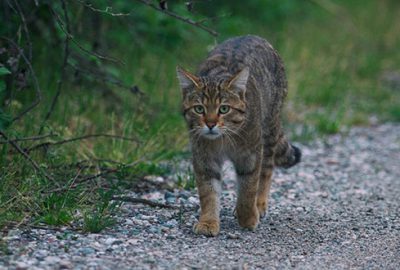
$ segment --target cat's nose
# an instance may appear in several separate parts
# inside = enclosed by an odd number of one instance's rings
[[[214,122],[207,122],[206,124],[209,129],[212,130],[216,125],[216,123]]]

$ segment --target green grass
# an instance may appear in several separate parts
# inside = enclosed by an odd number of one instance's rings
[[[339,132],[344,127],[368,124],[370,116],[375,116],[382,121],[400,121],[400,93],[385,87],[379,80],[383,71],[400,70],[400,7],[397,1],[335,1],[339,8],[334,10],[328,10],[314,0],[304,6],[292,1],[283,1],[283,10],[278,17],[265,18],[267,23],[262,23],[262,18],[246,17],[246,13],[223,17],[214,27],[222,34],[217,40],[202,32],[176,22],[167,25],[166,32],[155,36],[142,44],[120,30],[108,31],[114,45],[106,53],[121,58],[127,63],[123,66],[99,61],[100,66],[118,77],[128,85],[138,85],[146,96],[140,96],[112,85],[106,87],[92,78],[86,79],[69,76],[63,87],[59,101],[42,134],[52,133],[56,136],[44,140],[56,141],[90,133],[106,133],[138,138],[136,142],[111,138],[94,138],[51,147],[29,153],[32,158],[53,177],[54,182],[34,171],[29,163],[18,154],[10,154],[11,146],[7,144],[0,144],[0,227],[12,222],[37,223],[60,225],[82,224],[82,231],[97,232],[113,224],[113,214],[118,207],[111,204],[109,195],[100,194],[98,190],[106,190],[107,194],[115,194],[125,188],[130,188],[145,175],[168,173],[158,162],[188,154],[188,143],[185,125],[180,113],[180,91],[176,82],[175,68],[178,64],[193,71],[214,44],[228,37],[243,34],[257,34],[271,41],[284,60],[289,80],[289,94],[284,113],[285,124],[293,140],[308,141],[317,136]],[[35,48],[34,66],[43,90],[43,101],[39,107],[6,130],[7,134],[13,138],[36,134],[48,109],[56,88],[58,77],[59,52],[45,45]],[[19,92],[17,98],[6,111],[0,111],[1,119],[14,115],[33,100],[33,91]],[[101,172],[100,167],[119,168],[116,173],[82,182],[76,180]],[[178,179],[177,186],[187,189],[194,189],[194,178],[189,174]],[[154,33],[164,16],[150,17]],[[83,162],[85,169],[68,165]],[[21,147],[28,147],[32,142],[20,142]],[[77,38],[84,39],[84,33],[76,33]],[[69,66],[67,74],[73,74],[73,70]]]

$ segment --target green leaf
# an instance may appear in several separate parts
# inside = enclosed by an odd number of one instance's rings
[[[11,74],[11,72],[5,67],[0,67],[0,76],[7,75],[7,74]]]

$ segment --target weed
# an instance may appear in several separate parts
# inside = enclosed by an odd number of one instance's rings
[[[104,229],[113,225],[116,221],[114,216],[120,203],[115,202],[111,202],[112,197],[114,192],[110,191],[105,191],[101,189],[98,192],[100,201],[92,208],[86,211],[84,215],[83,224],[83,230],[87,232],[95,233],[99,233]]]
[[[196,184],[194,175],[193,171],[189,168],[184,172],[182,172],[177,175],[177,180],[176,182],[177,186],[186,190],[192,190],[196,188]]]

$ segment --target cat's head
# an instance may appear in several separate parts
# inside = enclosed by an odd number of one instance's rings
[[[224,135],[228,137],[237,133],[239,129],[245,121],[245,114],[246,108],[245,95],[246,87],[249,75],[249,68],[245,68],[233,76],[217,77],[199,77],[184,70],[178,67],[177,72],[178,77],[182,91],[183,99],[183,104],[182,104],[184,116],[188,124],[192,136],[202,136],[208,139],[215,139]]]

